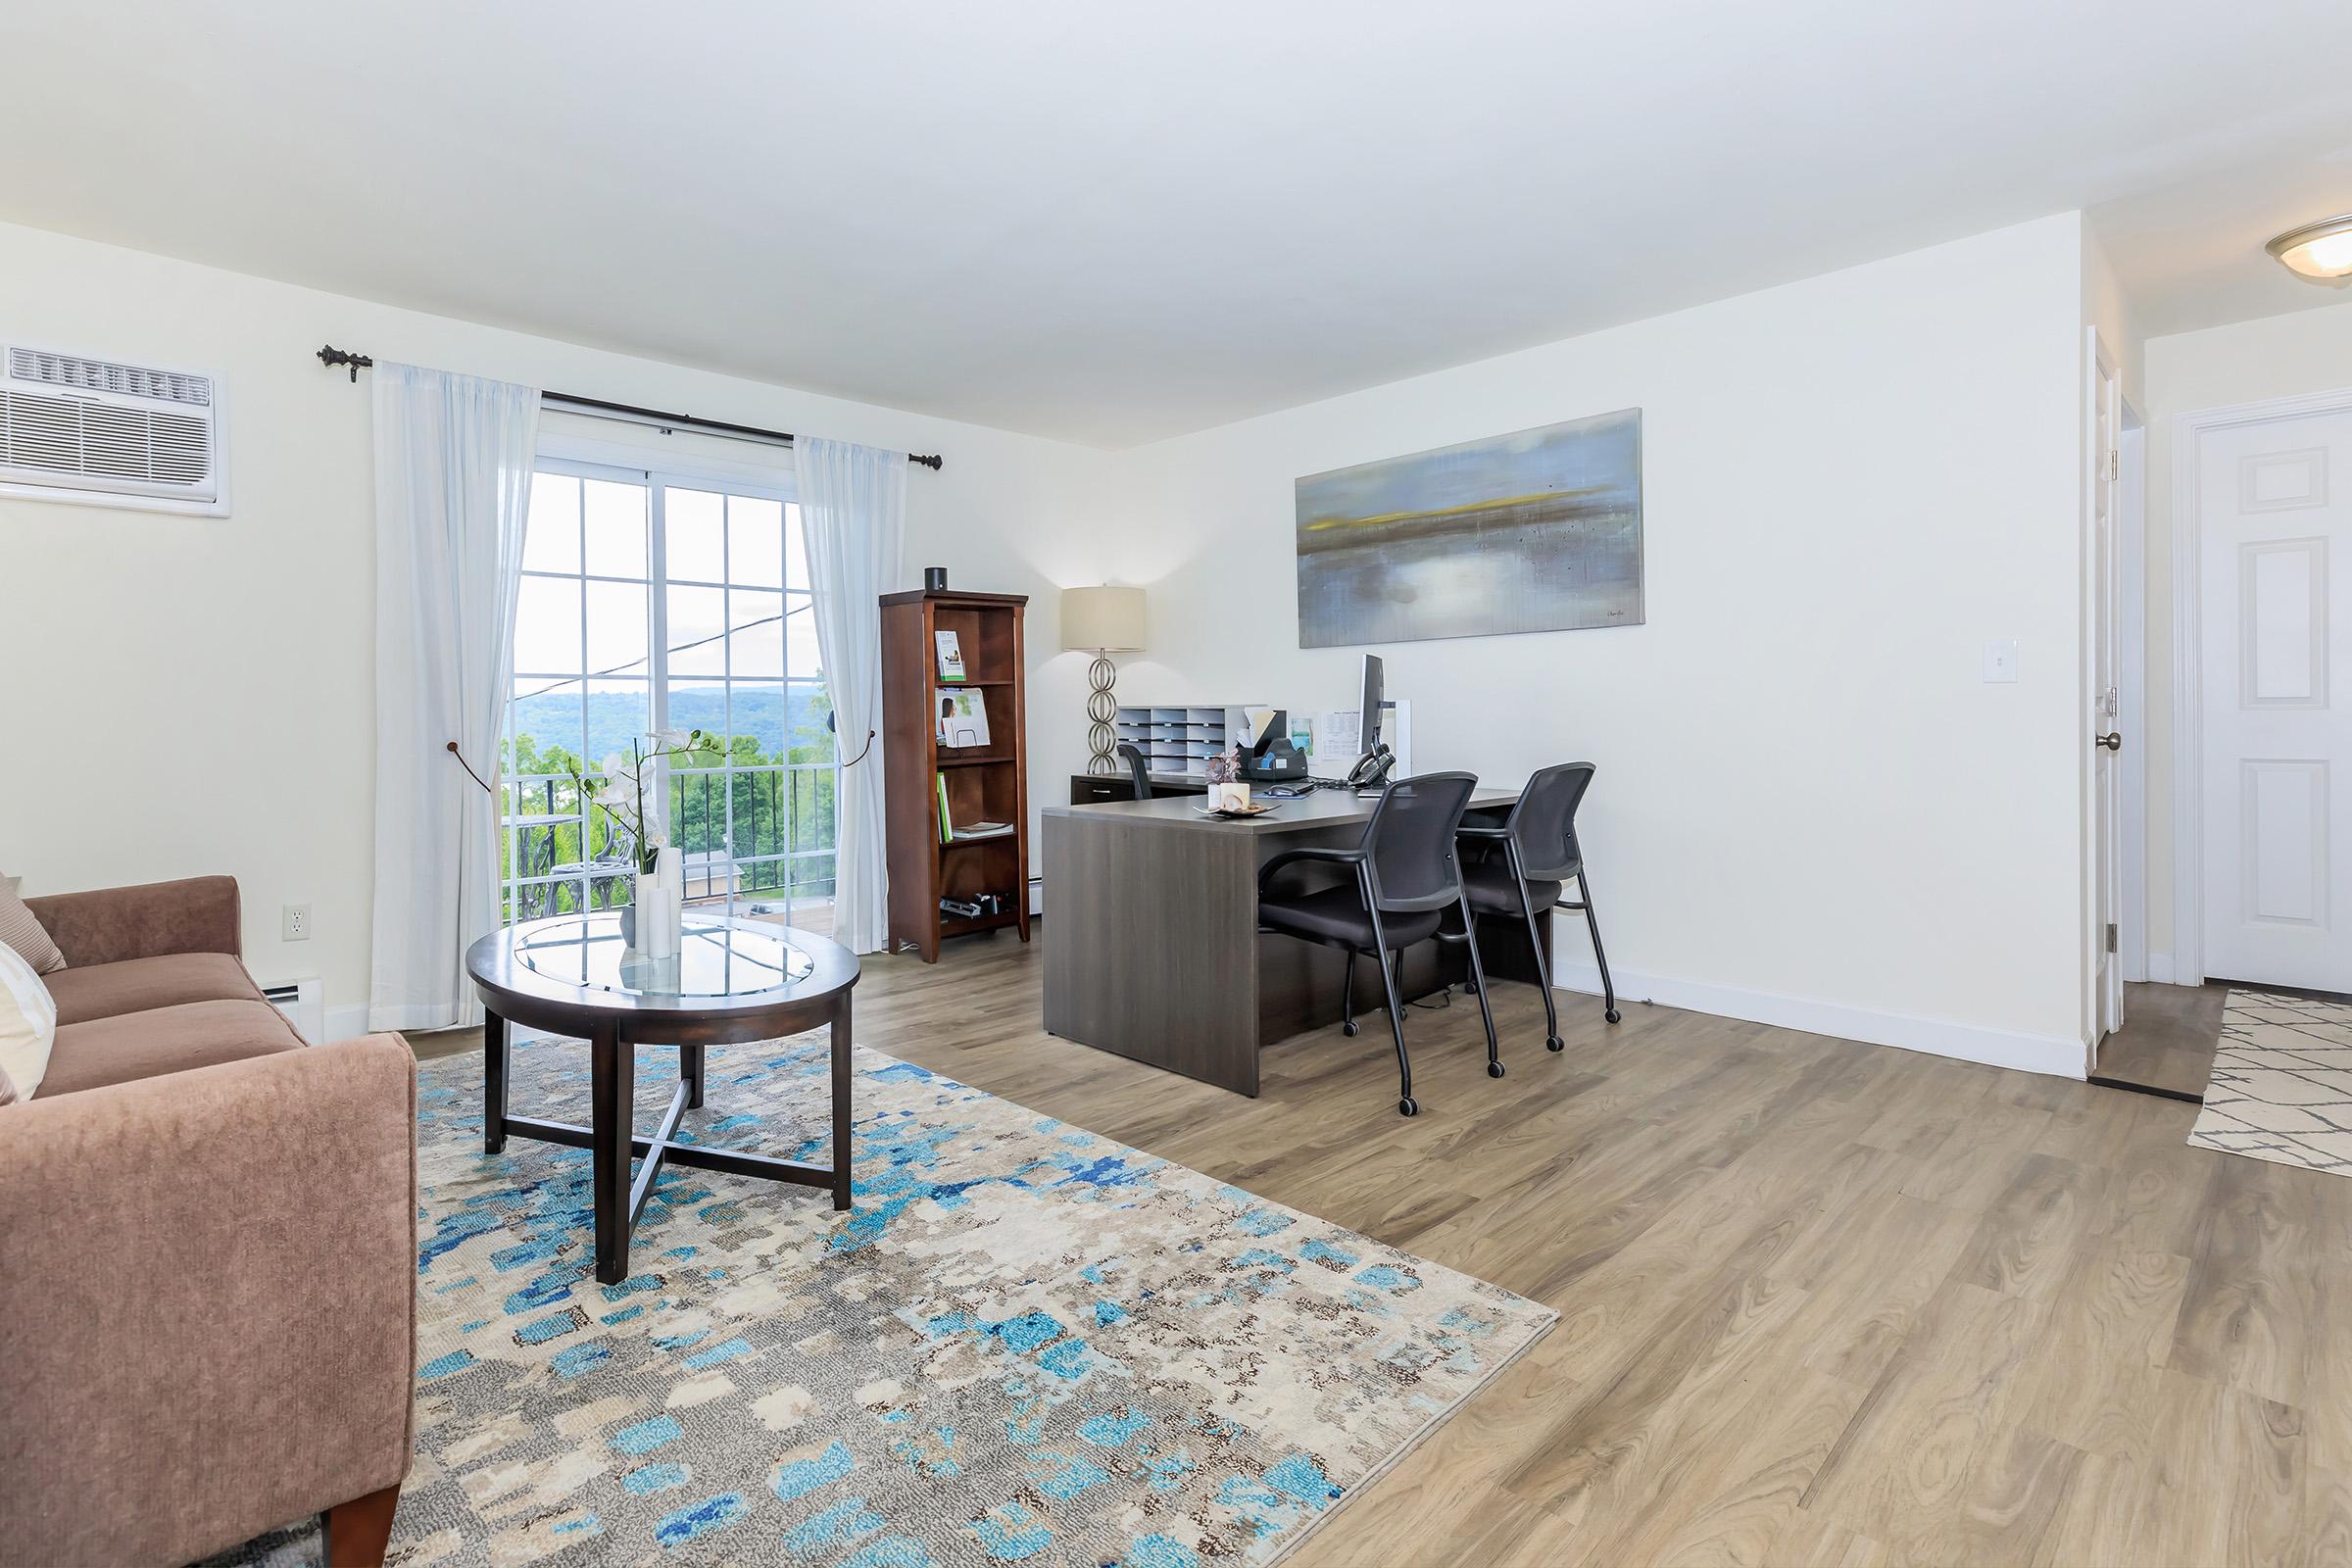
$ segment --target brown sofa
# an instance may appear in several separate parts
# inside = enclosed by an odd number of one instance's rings
[[[0,1558],[62,1567],[187,1563],[315,1512],[326,1516],[330,1563],[380,1563],[411,1448],[416,1250],[415,1057],[396,1034],[307,1048],[240,964],[237,884],[218,877],[27,900],[70,965],[46,976],[60,1019],[49,1067],[33,1098],[0,1110],[0,1491],[7,1498]]]

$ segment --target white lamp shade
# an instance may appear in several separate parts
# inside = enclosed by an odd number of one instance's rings
[[[1062,646],[1065,651],[1141,652],[1146,646],[1146,595],[1141,587],[1103,585],[1064,589],[1059,600]]]

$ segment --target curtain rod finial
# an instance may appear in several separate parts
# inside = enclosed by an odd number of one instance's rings
[[[351,381],[356,384],[358,368],[373,367],[372,357],[336,349],[330,344],[321,346],[316,356],[325,368],[349,367]]]

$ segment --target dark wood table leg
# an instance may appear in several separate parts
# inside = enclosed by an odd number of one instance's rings
[[[831,1023],[831,1057],[833,1207],[838,1211],[847,1211],[853,1207],[852,1187],[852,1004],[846,990],[837,1001]]]
[[[508,1089],[510,1074],[510,1030],[507,1021],[495,1012],[486,1011],[484,1019],[484,1152],[490,1155],[502,1154],[506,1142],[505,1118],[508,1110]]]
[[[707,1047],[700,1045],[682,1045],[678,1048],[680,1055],[680,1076],[689,1086],[688,1108],[700,1108],[704,1105],[707,1064],[706,1057]]]
[[[592,1061],[593,1202],[597,1279],[604,1284],[617,1284],[628,1276],[634,1062],[634,1044],[618,1041],[610,1025],[600,1028],[590,1043]]]

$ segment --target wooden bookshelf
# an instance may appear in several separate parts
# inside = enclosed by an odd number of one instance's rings
[[[881,596],[881,618],[890,951],[915,950],[928,962],[936,962],[942,938],[1011,928],[1029,940],[1028,885],[1029,840],[1025,741],[1024,595],[913,591]],[[938,744],[936,718],[941,692],[982,692],[992,740],[986,747],[951,748]],[[938,784],[945,779],[954,822],[1009,821],[1014,831],[998,838],[941,842]],[[947,683],[938,679],[934,633],[942,629],[957,633],[967,679]],[[993,893],[1005,899],[1004,911],[970,920],[941,910],[941,900]]]

